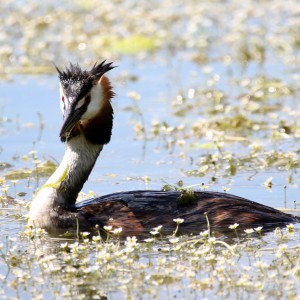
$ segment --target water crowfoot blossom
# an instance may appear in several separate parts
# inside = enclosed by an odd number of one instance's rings
[[[179,225],[183,223],[184,221],[185,220],[181,218],[177,218],[172,220],[176,223],[176,228],[173,233],[173,236],[176,236],[177,233],[179,228]]]

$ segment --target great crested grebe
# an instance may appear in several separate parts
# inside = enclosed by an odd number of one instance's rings
[[[174,230],[176,225],[172,219],[183,218],[184,222],[180,228],[181,232],[199,232],[207,227],[207,217],[212,228],[225,228],[234,223],[250,228],[254,226],[268,224],[277,226],[285,223],[298,222],[299,218],[261,204],[236,196],[224,193],[202,191],[196,191],[186,196],[184,191],[162,191],[144,190],[115,193],[91,199],[76,203],[77,196],[91,172],[98,157],[104,145],[110,141],[113,122],[113,110],[110,102],[114,95],[110,81],[104,74],[114,68],[111,63],[95,64],[90,70],[83,70],[77,65],[72,64],[63,71],[58,70],[60,83],[60,105],[64,118],[63,124],[60,132],[60,139],[67,144],[62,162],[46,183],[37,193],[31,204],[29,216],[29,222],[34,226],[43,228],[51,232],[72,231],[79,230],[93,232],[97,226],[101,228],[105,226],[122,227],[124,235],[146,233],[153,228],[162,224],[165,231],[170,233]]]

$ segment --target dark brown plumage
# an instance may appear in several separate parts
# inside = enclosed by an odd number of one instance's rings
[[[262,225],[266,225],[270,228],[271,227],[281,226],[287,223],[294,223],[299,221],[299,217],[293,216],[272,208],[240,197],[225,193],[211,192],[194,192],[195,199],[190,203],[183,205],[179,202],[182,192],[178,191],[157,191],[149,190],[147,191],[133,191],[110,194],[95,199],[87,200],[77,203],[73,210],[68,212],[59,210],[53,215],[53,220],[57,222],[57,227],[64,230],[76,230],[76,218],[79,222],[80,230],[84,231],[88,230],[95,232],[95,225],[99,225],[100,229],[104,226],[123,227],[123,235],[131,235],[148,234],[150,230],[159,225],[163,225],[162,231],[167,234],[171,234],[174,230],[177,224],[172,220],[175,218],[184,218],[184,223],[180,225],[180,233],[198,233],[203,230],[207,229],[207,223],[206,212],[211,228],[216,231],[220,231],[229,230],[227,226],[237,223],[243,228],[251,228]]]

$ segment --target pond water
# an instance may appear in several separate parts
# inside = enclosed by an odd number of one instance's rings
[[[272,1],[277,10],[270,12],[267,1],[257,1],[257,8],[248,0],[241,6],[239,1],[209,2],[197,3],[191,0],[184,4],[179,1],[152,1],[150,14],[148,4],[144,3],[129,16],[127,12],[136,5],[135,1],[112,1],[99,12],[94,1],[75,1],[60,9],[54,4],[29,6],[22,16],[27,28],[20,40],[20,21],[14,21],[23,1],[10,1],[1,11],[11,17],[0,21],[11,35],[11,41],[4,32],[0,37],[9,47],[0,46],[0,53],[5,71],[0,83],[0,104],[1,170],[0,248],[1,252],[0,275],[0,298],[38,299],[71,298],[116,299],[215,298],[232,296],[237,299],[249,298],[263,295],[279,299],[288,295],[295,296],[300,290],[297,279],[300,273],[298,257],[300,234],[299,223],[291,230],[263,231],[262,236],[248,237],[243,231],[237,239],[234,231],[217,237],[225,250],[214,249],[206,240],[194,249],[190,243],[196,238],[180,237],[180,247],[173,241],[155,241],[152,249],[147,243],[137,246],[134,240],[128,240],[120,246],[118,241],[101,245],[62,238],[51,237],[39,232],[37,238],[26,229],[26,208],[36,190],[43,185],[51,172],[42,167],[37,175],[35,167],[48,161],[58,165],[65,150],[58,137],[62,120],[59,104],[58,78],[52,63],[57,55],[57,63],[61,68],[71,60],[88,67],[104,56],[119,66],[108,73],[116,94],[112,102],[114,109],[114,128],[111,142],[105,146],[83,191],[88,199],[90,192],[99,195],[128,190],[149,189],[161,189],[165,184],[217,191],[224,191],[299,215],[299,176],[297,172],[300,162],[299,84],[300,74],[297,65],[300,56],[297,44],[297,17],[300,7],[295,1],[290,1],[292,10],[279,1]],[[97,17],[102,27],[110,26],[112,37],[106,37],[104,30],[96,40]],[[285,277],[278,277],[287,261],[292,261],[290,271]],[[62,18],[67,23],[60,31],[57,27]],[[45,35],[44,44],[34,36]],[[234,254],[233,243],[237,245],[238,255]],[[277,286],[272,284],[272,276],[277,278]],[[287,256],[286,262],[279,261],[282,256]],[[226,285],[223,277],[232,280]],[[101,46],[101,57],[96,49]],[[290,248],[290,253],[285,252],[285,246]],[[80,28],[85,28],[86,34],[81,33]],[[280,291],[285,284],[289,289]],[[214,256],[210,263],[206,257]],[[264,286],[258,286],[256,282],[263,282]],[[246,272],[251,278],[244,279]]]
[[[186,175],[186,171],[199,167],[180,155],[181,149],[177,146],[170,150],[155,138],[146,141],[142,138],[137,138],[133,128],[135,122],[140,122],[140,115],[134,111],[135,103],[128,95],[132,90],[140,94],[141,99],[136,102],[142,115],[146,130],[150,130],[152,120],[164,120],[176,127],[176,122],[184,124],[185,118],[173,116],[169,99],[176,98],[176,88],[171,86],[176,83],[169,80],[167,66],[142,63],[136,65],[134,73],[141,80],[124,83],[120,78],[121,73],[129,70],[129,62],[120,60],[118,68],[111,72],[110,77],[117,92],[113,104],[115,110],[114,127],[112,140],[104,149],[88,181],[83,188],[85,193],[92,191],[99,195],[120,191],[139,189],[161,189],[164,184],[176,184],[179,180],[183,180],[185,186],[196,185],[194,189],[202,189],[201,183],[208,185],[207,189],[217,191],[223,191],[224,187],[230,188],[230,193],[248,198],[273,207],[293,209],[299,200],[297,196],[297,187],[295,183],[287,186],[286,195],[284,187],[287,183],[287,172],[273,169],[254,171],[240,171],[234,176],[220,176],[216,182],[212,183],[210,173],[203,177]],[[59,108],[58,80],[56,75],[44,75],[42,76],[14,76],[11,81],[2,82],[1,104],[3,117],[1,139],[2,145],[1,161],[13,165],[1,171],[3,176],[12,170],[32,167],[32,163],[21,158],[34,150],[41,161],[49,159],[56,163],[60,161],[64,151],[64,146],[58,138],[62,117]],[[5,245],[8,237],[17,237],[19,232],[24,230],[26,220],[15,218],[20,206],[13,203],[1,211],[0,218],[1,229],[0,243]],[[32,194],[48,177],[42,177],[37,182],[33,179],[28,185],[28,180],[19,180],[16,185],[17,192],[26,192],[25,196],[16,198],[24,200],[23,205],[31,201]],[[276,246],[272,231],[263,238],[267,243],[267,248]],[[51,239],[47,241],[46,251],[55,252],[57,241]],[[185,152],[192,156],[214,150],[190,149]],[[265,180],[271,176],[273,184],[272,189],[267,189],[264,184]],[[119,299],[120,294],[113,292],[108,295]],[[193,111],[193,118],[188,117],[187,123],[198,117]],[[14,197],[14,190],[11,185],[9,194]],[[289,242],[297,245],[297,238]],[[112,286],[112,291],[117,287]],[[161,293],[165,297],[165,292]]]

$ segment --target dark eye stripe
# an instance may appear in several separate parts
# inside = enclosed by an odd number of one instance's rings
[[[88,105],[89,104],[91,100],[91,96],[89,94],[87,97],[86,95],[84,102],[87,107]]]

